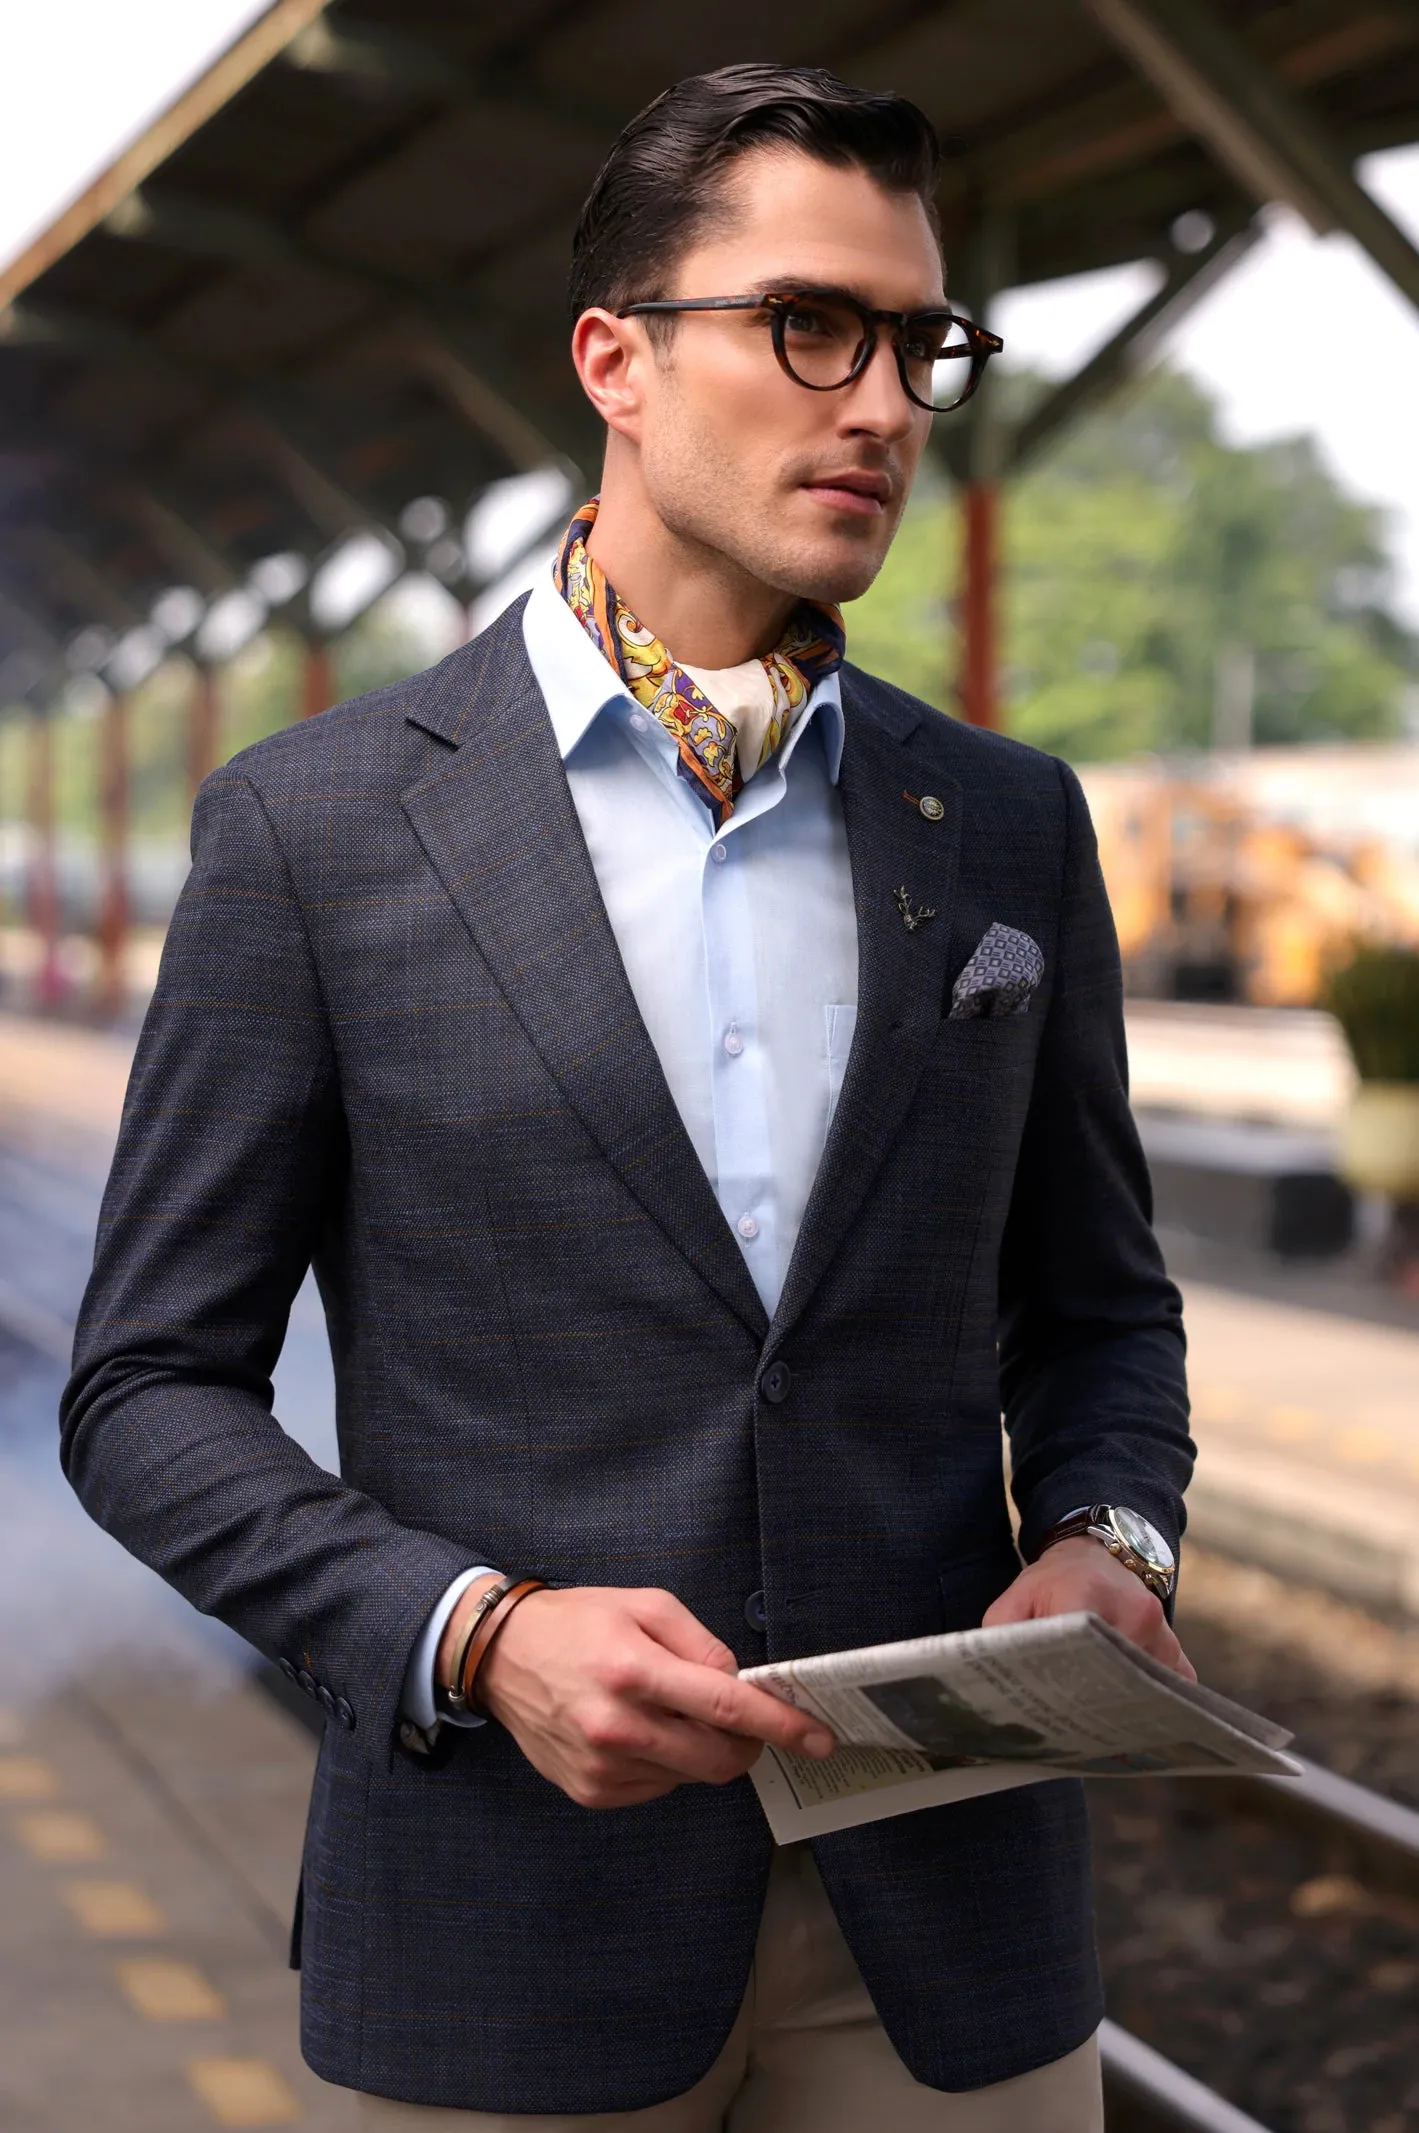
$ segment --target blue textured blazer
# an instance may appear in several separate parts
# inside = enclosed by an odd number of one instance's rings
[[[747,1663],[970,1626],[1018,1570],[1002,1483],[999,1414],[1007,1414],[1024,1548],[1081,1501],[1133,1504],[1176,1540],[1189,1464],[1180,1308],[1150,1232],[1147,1174],[1126,1101],[1118,956],[1085,806],[1071,771],[1045,755],[963,726],[848,667],[842,788],[860,940],[860,1012],[846,1079],[778,1310],[771,1325],[678,1116],[617,953],[514,610],[430,672],[267,738],[206,780],[195,811],[193,858],[138,1049],[61,1420],[65,1469],[93,1516],[186,1595],[302,1676],[328,1709],[304,1856],[303,2041],[311,2066],[331,2081],[426,2104],[543,2114],[635,2109],[687,2089],[716,2058],[744,1993],[772,1848],[748,1780],[612,1813],[582,1810],[536,1774],[497,1725],[459,1736],[443,1761],[419,1761],[399,1745],[400,1681],[417,1631],[452,1575],[477,1560],[568,1583],[668,1586]],[[892,2042],[919,2081],[958,2090],[1013,2076],[1079,2045],[1100,2019],[1083,1795],[1063,1780],[892,1820],[814,1844],[824,1882]],[[271,1417],[271,1378],[293,1295],[314,1263],[335,1358],[342,1477],[317,1468]],[[1027,931],[1044,951],[1044,978],[1024,1015],[951,1019],[951,985],[992,921]],[[893,892],[937,915],[909,930]]]

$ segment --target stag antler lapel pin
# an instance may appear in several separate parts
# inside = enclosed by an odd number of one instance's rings
[[[893,899],[907,929],[912,932],[937,915],[935,908],[915,905],[906,885],[901,885],[893,893]]]

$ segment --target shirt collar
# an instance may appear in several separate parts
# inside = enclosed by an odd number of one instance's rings
[[[539,575],[524,609],[522,621],[524,643],[533,673],[545,700],[559,753],[564,763],[600,714],[635,702],[546,575]],[[797,719],[776,760],[784,769],[810,723],[817,720],[831,782],[837,784],[843,751],[844,727],[839,674],[836,670],[815,685],[803,714]]]

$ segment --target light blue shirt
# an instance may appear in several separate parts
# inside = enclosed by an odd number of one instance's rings
[[[722,829],[677,769],[678,747],[669,732],[640,708],[548,579],[532,590],[522,618],[527,655],[546,704],[588,851],[631,988],[684,1124],[770,1317],[777,1304],[840,1088],[857,1013],[857,937],[846,836],[837,784],[843,744],[843,717],[837,673],[819,682],[779,750],[748,779]],[[402,1698],[406,1715],[428,1730],[434,1723],[433,1662],[444,1626],[459,1597],[487,1566],[465,1572],[441,1597],[412,1653]]]

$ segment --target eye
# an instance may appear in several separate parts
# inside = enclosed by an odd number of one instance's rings
[[[958,350],[948,345],[948,328],[945,322],[933,320],[910,321],[904,329],[902,341],[903,352],[909,362],[933,364],[947,355],[969,353],[964,347]]]
[[[812,306],[799,304],[784,310],[783,316],[786,329],[795,336],[806,337],[823,337],[832,336],[835,326],[825,310]]]

